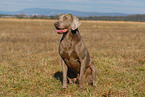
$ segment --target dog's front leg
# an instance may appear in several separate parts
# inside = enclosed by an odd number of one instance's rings
[[[63,88],[66,89],[67,87],[67,72],[68,68],[63,59],[61,59],[62,68],[63,72]]]
[[[82,60],[81,65],[80,73],[79,80],[79,87],[80,89],[83,88],[84,78],[85,69],[86,63],[86,57]]]

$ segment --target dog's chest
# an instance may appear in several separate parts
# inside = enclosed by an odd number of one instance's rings
[[[75,46],[71,46],[70,44],[70,46],[62,44],[60,44],[59,51],[60,55],[68,66],[75,71],[79,72],[80,66],[81,63],[80,63],[78,54],[77,53],[75,50],[75,48],[72,48]]]
[[[75,50],[72,45],[73,44],[65,44],[61,43],[59,47],[59,52],[61,56],[61,57],[69,59],[75,57],[73,56],[77,56],[77,54]]]

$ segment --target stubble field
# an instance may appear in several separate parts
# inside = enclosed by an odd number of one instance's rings
[[[33,20],[25,19],[27,20],[19,19],[0,19],[0,97],[6,96],[27,97],[31,96],[34,97],[39,97],[50,96],[55,97],[60,96],[67,97],[65,96],[72,97],[78,96],[85,97],[110,97],[130,97],[134,96],[139,97],[145,97],[145,23],[133,22],[92,21],[82,21],[81,20],[82,24],[79,28],[80,32],[92,58],[98,71],[98,87],[96,88],[86,84],[85,85],[84,89],[80,90],[77,84],[68,84],[68,89],[64,90],[62,88],[62,71],[60,57],[58,53],[58,47],[61,36],[57,34],[53,25],[56,20]]]

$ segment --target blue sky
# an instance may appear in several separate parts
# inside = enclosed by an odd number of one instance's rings
[[[0,11],[16,11],[21,10],[27,8],[44,8],[59,9],[63,9],[76,10],[80,11],[95,12],[103,12],[110,13],[114,12],[119,13],[139,14],[145,14],[145,0],[0,0]]]

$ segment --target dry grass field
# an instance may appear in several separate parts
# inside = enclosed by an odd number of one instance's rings
[[[62,71],[60,57],[58,53],[58,47],[61,36],[57,34],[53,25],[56,20],[33,20],[25,19],[27,20],[19,19],[0,19],[0,96],[3,97],[7,96],[8,97],[45,97],[43,96],[50,97],[48,96],[55,97],[59,96],[62,97],[73,97],[77,96],[86,97],[145,97],[145,23],[133,22],[127,22],[89,21],[82,21],[81,20],[82,24],[79,29],[85,43],[88,49],[98,71],[98,87],[96,88],[86,84],[84,90],[79,90],[78,84],[68,84],[68,89],[64,90],[63,91],[61,82],[62,78]]]

